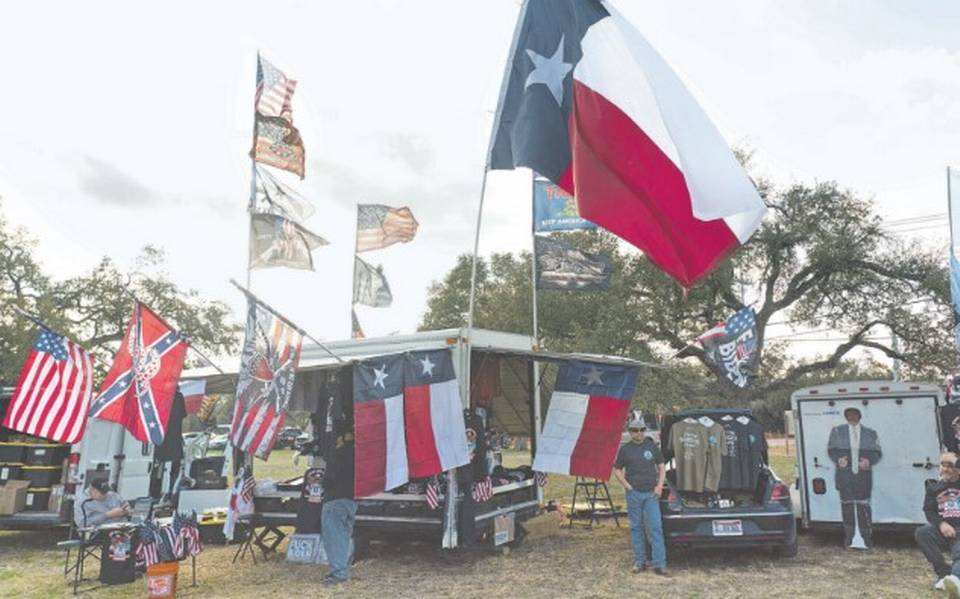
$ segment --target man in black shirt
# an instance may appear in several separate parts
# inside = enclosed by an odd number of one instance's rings
[[[335,448],[326,469],[323,482],[324,496],[321,515],[321,531],[324,548],[331,569],[329,574],[323,579],[323,584],[334,584],[345,582],[350,579],[351,544],[357,506],[354,496],[354,467],[355,461],[353,436],[352,432],[345,432],[337,438]]]
[[[956,454],[948,452],[941,455],[940,462],[940,478],[936,483],[927,484],[923,509],[929,523],[915,530],[915,538],[922,552],[933,568],[938,580],[934,589],[948,591],[951,598],[956,599],[960,596],[960,542],[957,535],[960,525],[960,471],[958,467]],[[942,553],[947,550],[951,551],[952,567],[946,563]]]
[[[614,475],[625,488],[635,561],[632,569],[635,573],[645,570],[647,566],[645,542],[650,542],[652,553],[652,566],[657,574],[666,576],[666,557],[659,501],[665,478],[665,462],[658,445],[651,439],[645,437],[646,426],[641,415],[628,423],[631,441],[620,448],[614,467]]]

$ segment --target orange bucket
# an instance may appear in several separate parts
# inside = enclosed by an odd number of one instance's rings
[[[176,586],[179,567],[179,562],[173,561],[174,562],[159,563],[147,567],[147,573],[146,577],[148,594],[149,599],[161,599],[174,598],[176,595]]]

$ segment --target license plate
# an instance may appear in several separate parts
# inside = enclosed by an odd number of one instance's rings
[[[713,536],[743,536],[742,522],[741,520],[712,520]]]

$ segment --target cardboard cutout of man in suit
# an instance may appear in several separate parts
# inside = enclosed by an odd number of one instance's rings
[[[835,484],[840,495],[845,544],[851,548],[857,526],[867,548],[872,547],[872,517],[870,503],[872,488],[873,467],[881,458],[882,454],[876,431],[860,424],[862,415],[859,409],[851,407],[844,410],[845,423],[834,427],[830,433],[827,450],[829,456],[836,466]]]

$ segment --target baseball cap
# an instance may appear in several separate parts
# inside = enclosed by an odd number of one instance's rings
[[[90,483],[90,487],[91,487],[102,493],[106,493],[110,491],[109,482],[105,479],[95,479]]]

